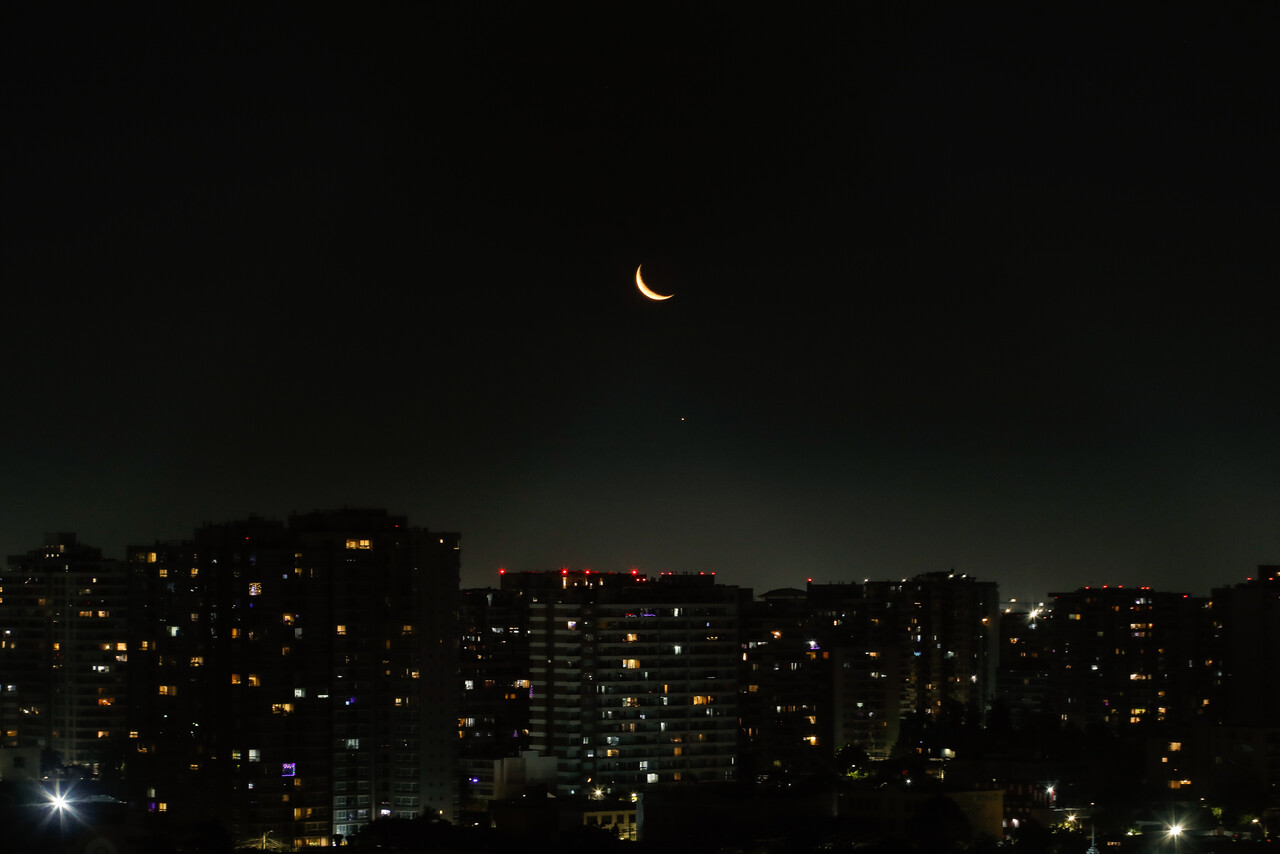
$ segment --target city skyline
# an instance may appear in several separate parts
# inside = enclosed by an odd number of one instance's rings
[[[1280,561],[1280,462],[1273,354],[1275,91],[1261,12],[1112,14],[1104,27],[1081,13],[825,10],[770,19],[676,6],[600,14],[590,38],[552,11],[502,6],[470,11],[392,7],[343,19],[281,8],[217,17],[179,9],[90,10],[69,19],[28,7],[6,29],[6,97],[17,129],[5,202],[6,325],[0,547],[19,555],[50,531],[70,531],[117,559],[129,542],[186,538],[201,523],[346,506],[385,507],[435,529],[461,532],[463,586],[496,586],[499,567],[708,572],[755,591],[950,570],[998,582],[1003,596],[1034,599],[1087,585],[1144,585],[1202,595]],[[634,286],[639,264],[650,287],[672,299],[650,302]]]

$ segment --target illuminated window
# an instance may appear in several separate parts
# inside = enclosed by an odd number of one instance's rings
[[[194,668],[204,665],[204,660],[202,656],[192,656],[189,660],[189,666]]]
[[[238,673],[232,673],[230,677],[231,684],[236,685],[241,684],[241,675]]]
[[[336,625],[336,635],[347,635],[347,629],[346,625]]]
[[[177,694],[176,686],[162,685],[158,687],[158,694],[165,696],[173,696]]]
[[[713,699],[711,695],[695,695],[692,699],[692,705],[707,705],[712,703]]]
[[[346,539],[346,548],[354,550],[366,550],[371,549],[371,540],[367,539]]]
[[[1181,751],[1182,747],[1181,742],[1170,742],[1167,749],[1171,752]]]
[[[640,661],[637,659],[623,659],[622,663],[623,669],[638,669],[640,666]]]
[[[248,677],[247,684],[251,687],[260,687],[260,678],[258,674],[249,674]]]
[[[260,582],[250,582],[249,587],[249,596],[256,596],[261,595],[262,590],[262,586]]]

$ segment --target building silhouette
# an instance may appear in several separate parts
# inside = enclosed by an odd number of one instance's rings
[[[795,778],[828,770],[835,745],[833,739],[832,650],[823,644],[831,638],[804,590],[785,588],[767,591],[746,609],[743,628],[740,705],[741,731],[740,764],[747,779],[784,788]]]
[[[924,721],[937,721],[945,715],[982,715],[995,696],[998,658],[999,599],[996,583],[952,572],[932,572],[897,581],[865,581],[860,584],[809,584],[808,595],[815,618],[816,641],[833,655],[831,730],[833,744],[858,746],[874,758],[886,758],[898,742],[905,719],[913,715]]]
[[[127,669],[128,577],[124,563],[103,558],[99,549],[79,543],[73,533],[46,534],[44,547],[9,558],[0,582],[0,747],[37,747],[46,752],[46,764],[80,766],[93,775],[101,773],[127,735]]]
[[[1186,727],[1211,713],[1215,665],[1206,634],[1206,599],[1177,592],[1104,585],[1051,594],[1052,612],[1044,625],[1046,630],[1048,686],[1045,703],[1066,724],[1082,727],[1099,724],[1118,729],[1156,724]]]
[[[153,812],[170,814],[175,821],[221,820],[236,840],[272,838],[297,846],[328,845],[334,836],[349,836],[379,817],[454,816],[456,809],[458,535],[409,526],[406,519],[378,510],[345,510],[292,516],[286,524],[257,518],[200,527],[191,540],[129,548],[136,604],[130,660],[136,717],[134,724],[136,794]]]

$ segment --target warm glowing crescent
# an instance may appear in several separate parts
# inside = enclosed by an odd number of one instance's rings
[[[660,295],[649,288],[645,283],[641,274],[641,270],[642,264],[636,268],[635,281],[638,288],[643,295],[650,299],[659,301],[669,299],[674,294],[666,295]]]

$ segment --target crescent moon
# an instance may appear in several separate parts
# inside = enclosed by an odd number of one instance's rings
[[[659,294],[650,289],[645,283],[642,277],[641,270],[642,264],[636,268],[635,281],[638,288],[643,295],[652,300],[659,301],[671,298],[675,294],[663,295]]]

